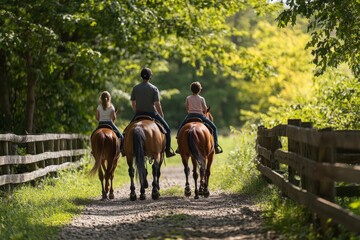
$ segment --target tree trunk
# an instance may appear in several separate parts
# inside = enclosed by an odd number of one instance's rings
[[[34,116],[35,106],[35,92],[36,80],[36,76],[33,69],[33,59],[30,53],[28,51],[25,55],[26,68],[27,74],[27,98],[25,112],[25,129],[26,133],[32,133],[33,131]]]
[[[10,103],[9,99],[8,78],[6,63],[6,54],[1,48],[0,50],[0,114],[1,112],[0,119],[0,131],[3,130],[6,132],[10,132],[12,127],[12,120]]]

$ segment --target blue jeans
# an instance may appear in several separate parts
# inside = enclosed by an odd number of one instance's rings
[[[120,131],[115,124],[111,121],[99,121],[99,125],[103,124],[110,125],[117,136],[117,137],[121,139],[121,142],[123,142],[123,136]]]
[[[178,133],[183,126],[184,126],[186,121],[190,118],[199,118],[204,122],[208,124],[212,130],[214,139],[214,145],[217,146],[218,146],[218,138],[217,129],[213,122],[204,115],[203,114],[193,113],[189,113],[184,119],[180,125],[179,124]]]
[[[132,122],[137,116],[142,115],[146,115],[151,117],[157,120],[162,124],[166,131],[166,145],[165,149],[166,151],[170,150],[171,142],[171,131],[169,126],[167,123],[158,113],[154,112],[139,112],[137,113],[136,113],[131,121]]]

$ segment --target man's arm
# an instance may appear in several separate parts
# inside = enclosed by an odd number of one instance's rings
[[[132,100],[132,108],[135,113],[136,111],[136,100]]]
[[[155,101],[157,102],[154,102],[155,107],[158,113],[161,117],[165,117],[164,116],[161,105],[160,101]]]

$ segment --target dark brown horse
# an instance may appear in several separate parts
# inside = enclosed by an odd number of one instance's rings
[[[182,160],[186,179],[185,188],[184,192],[185,196],[191,196],[191,191],[189,181],[190,167],[189,169],[188,161],[190,157],[192,162],[193,168],[193,175],[195,186],[195,199],[198,199],[200,194],[207,198],[210,194],[208,188],[210,173],[210,169],[213,161],[214,151],[214,140],[211,131],[201,121],[201,119],[190,119],[180,130],[178,136],[178,147]],[[212,116],[210,113],[210,108],[208,108],[206,115],[212,122],[213,120]],[[200,184],[198,189],[198,182],[197,184],[198,176],[197,169],[199,165],[200,172]]]
[[[160,195],[159,191],[160,187],[159,185],[160,171],[161,166],[164,159],[165,139],[165,134],[160,129],[154,120],[145,117],[130,123],[126,130],[124,144],[124,150],[129,169],[128,169],[131,182],[130,191],[130,200],[134,201],[137,197],[135,192],[134,177],[135,173],[134,164],[135,163],[140,184],[140,200],[146,199],[145,189],[148,187],[146,163],[146,159],[150,159],[151,163],[153,160],[152,169],[153,178],[152,187],[152,199],[158,199]]]
[[[95,163],[90,173],[95,175],[97,171],[101,183],[102,191],[102,199],[114,199],[113,182],[114,174],[120,154],[120,147],[121,141],[116,135],[112,129],[106,128],[99,128],[94,131],[91,137],[91,141],[92,153],[95,159]],[[104,183],[104,177],[105,179],[105,186]],[[109,191],[109,185],[110,187],[110,194]]]

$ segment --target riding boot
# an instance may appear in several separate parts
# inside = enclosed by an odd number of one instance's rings
[[[218,154],[223,152],[222,148],[218,145],[216,145],[215,148],[215,154]]]
[[[168,158],[172,157],[176,155],[172,149],[170,148],[168,149],[166,149],[165,152],[167,158]]]

